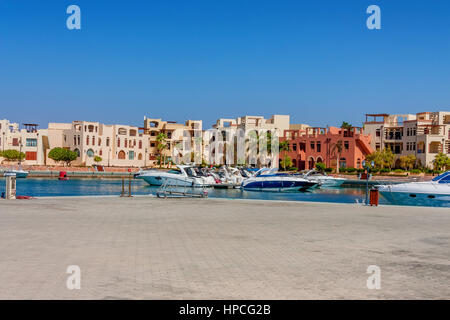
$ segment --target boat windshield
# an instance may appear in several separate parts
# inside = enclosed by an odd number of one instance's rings
[[[441,183],[450,183],[450,171],[448,171],[444,173],[440,175],[431,180]]]
[[[172,169],[168,171],[168,173],[177,174],[181,174],[181,171]]]

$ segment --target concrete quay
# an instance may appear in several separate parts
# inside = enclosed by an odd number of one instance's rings
[[[44,198],[32,200],[0,201],[0,299],[358,299],[450,299],[450,210],[445,208],[403,207],[388,206],[370,207],[348,204],[210,199],[159,199],[146,196],[133,198],[103,197]],[[81,289],[69,290],[66,285],[69,265],[78,265],[81,271]],[[367,289],[367,267],[377,265],[381,271],[381,289]]]

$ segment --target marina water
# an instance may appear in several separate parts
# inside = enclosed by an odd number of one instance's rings
[[[55,179],[37,178],[17,179],[17,195],[23,195],[35,197],[76,196],[87,196],[120,195],[122,187],[122,180],[118,179],[70,179],[66,181],[59,181]],[[302,201],[330,202],[341,203],[352,203],[361,202],[365,197],[365,188],[338,188],[316,189],[312,191],[304,192],[270,192],[248,191],[237,189],[218,189],[208,188],[208,197],[213,198],[257,199],[262,200],[279,200]],[[152,187],[142,180],[132,180],[132,195],[144,195],[155,194],[158,187]],[[5,180],[0,178],[0,192],[5,192]],[[128,192],[128,180],[125,180],[125,191]],[[380,204],[385,204],[384,200],[380,198]]]

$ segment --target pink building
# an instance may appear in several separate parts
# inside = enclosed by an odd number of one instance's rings
[[[337,164],[337,156],[336,145],[342,145],[342,150],[339,163],[339,167],[347,167],[362,168],[362,162],[368,154],[372,153],[373,150],[370,144],[372,136],[363,134],[363,129],[356,127],[349,129],[344,129],[333,127],[324,128],[316,127],[310,127],[300,130],[285,130],[283,136],[280,141],[288,140],[290,143],[290,151],[285,153],[291,157],[294,166],[301,170],[314,168],[316,163],[320,162],[324,163],[328,167],[336,168]],[[280,158],[284,155],[280,153]]]

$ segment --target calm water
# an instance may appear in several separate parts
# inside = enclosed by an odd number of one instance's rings
[[[67,181],[59,181],[56,179],[49,179],[27,178],[27,179],[17,179],[17,195],[24,195],[36,197],[51,196],[75,196],[98,195],[120,195],[121,191],[121,180],[111,179],[71,179]],[[283,193],[273,192],[268,192],[248,191],[237,189],[208,189],[208,196],[218,198],[262,199],[279,200],[310,201],[326,202],[349,203],[361,202],[365,195],[365,189],[347,188],[319,189],[308,192],[287,192]],[[132,180],[132,194],[141,195],[155,194],[157,187],[150,187],[144,180]],[[5,191],[5,180],[0,178],[0,193]],[[128,181],[126,181],[126,191],[128,191]],[[380,199],[380,203],[384,203],[383,199]]]

